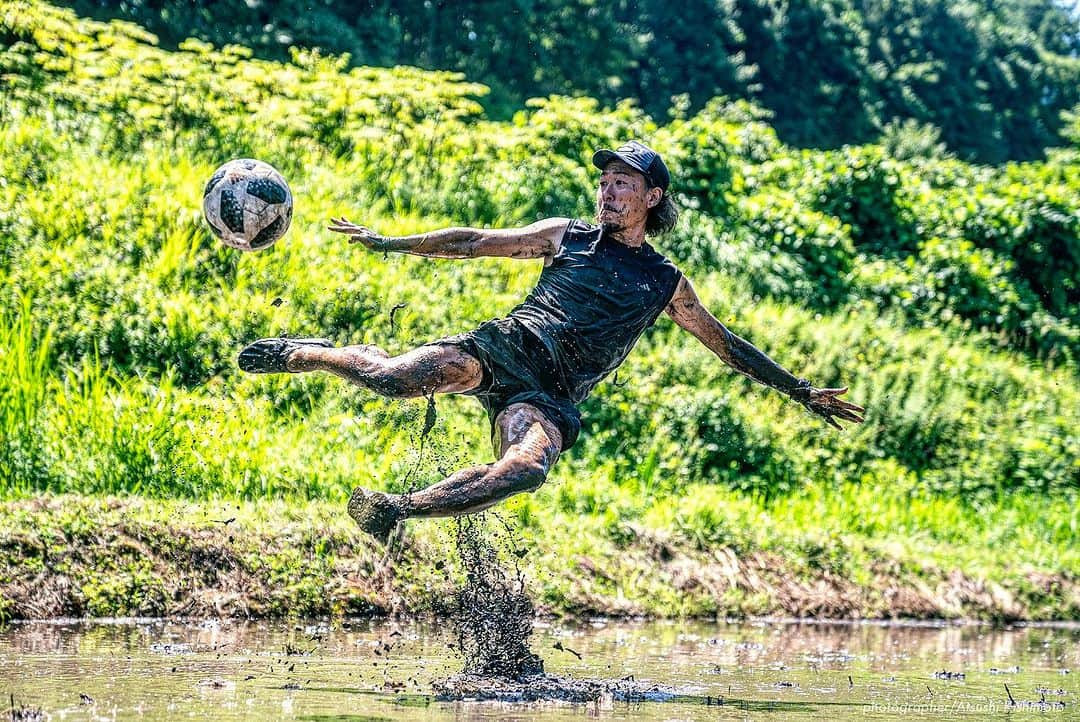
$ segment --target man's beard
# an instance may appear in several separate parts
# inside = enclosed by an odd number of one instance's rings
[[[600,220],[600,214],[605,209],[601,208],[596,213],[598,223],[605,234],[611,234],[620,232],[624,230],[624,226],[621,219],[609,220]]]

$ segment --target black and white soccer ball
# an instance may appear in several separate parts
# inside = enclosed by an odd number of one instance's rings
[[[216,170],[205,186],[203,201],[204,214],[213,232],[227,246],[244,251],[257,251],[269,247],[285,233],[291,222],[293,207],[293,198],[287,182],[277,170],[267,163],[252,159],[236,159],[225,163]]]

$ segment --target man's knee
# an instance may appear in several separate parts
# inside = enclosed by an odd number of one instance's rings
[[[550,466],[542,461],[534,458],[519,457],[509,454],[494,465],[493,472],[502,476],[508,481],[513,493],[532,492],[539,488],[546,480]]]
[[[535,407],[525,403],[513,405],[504,410],[495,421],[501,447],[501,457],[492,470],[502,475],[511,483],[515,492],[534,491],[544,483],[551,468],[557,460],[561,446],[561,436],[554,424]]]
[[[493,439],[497,455],[501,458],[513,452],[520,456],[539,459],[548,470],[556,462],[562,447],[562,436],[558,427],[537,408],[527,403],[516,403],[503,410],[496,419]]]

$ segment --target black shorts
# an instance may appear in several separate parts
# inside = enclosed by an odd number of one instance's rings
[[[473,331],[434,341],[430,345],[452,345],[477,359],[482,367],[482,380],[479,386],[465,393],[476,397],[487,412],[494,437],[496,417],[506,408],[517,403],[527,403],[539,409],[558,429],[562,437],[562,450],[567,450],[576,442],[581,428],[580,415],[574,404],[559,392],[552,374],[554,365],[547,350],[536,336],[518,321],[508,318],[486,321]]]

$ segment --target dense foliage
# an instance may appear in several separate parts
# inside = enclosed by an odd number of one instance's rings
[[[519,498],[511,507],[526,529],[553,515],[587,515],[591,530],[617,546],[642,525],[660,528],[699,548],[761,546],[772,516],[796,508],[806,517],[783,522],[784,543],[828,553],[851,546],[828,534],[874,535],[892,524],[921,525],[918,509],[947,509],[968,536],[989,542],[1020,526],[1056,550],[1075,528],[1080,477],[1080,149],[1055,149],[1046,161],[978,167],[949,157],[925,126],[897,127],[887,143],[808,152],[783,144],[758,105],[717,97],[662,124],[630,102],[607,109],[594,99],[553,96],[532,101],[507,121],[490,120],[479,103],[487,89],[450,74],[349,67],[344,59],[296,50],[287,63],[254,58],[246,48],[189,41],[167,52],[137,25],[79,20],[72,12],[37,3],[0,4],[0,490],[12,497],[35,492],[130,493],[156,497],[342,500],[353,484],[400,489],[440,479],[445,470],[488,456],[485,422],[471,399],[441,399],[435,434],[419,452],[422,404],[382,400],[325,376],[251,377],[238,373],[232,360],[241,344],[265,335],[326,335],[338,341],[379,343],[393,354],[506,312],[528,291],[539,269],[533,262],[488,259],[463,263],[366,253],[323,230],[326,219],[342,213],[390,235],[446,225],[512,225],[553,214],[589,217],[594,173],[587,162],[592,149],[630,137],[648,138],[670,160],[684,220],[658,244],[686,271],[715,315],[793,371],[823,385],[851,385],[851,399],[868,406],[867,424],[837,434],[781,397],[732,373],[696,341],[664,319],[648,332],[619,374],[584,405],[585,433],[538,497]],[[268,252],[241,255],[217,244],[199,214],[201,188],[216,164],[235,156],[258,156],[284,171],[298,200],[293,230]],[[1080,570],[1075,550],[1046,561],[1050,569]],[[926,533],[948,545],[960,544],[944,522]]]
[[[1066,7],[1044,0],[797,0],[695,0],[673,4],[660,0],[555,0],[503,3],[457,0],[406,1],[284,0],[210,2],[71,0],[78,12],[131,20],[155,32],[172,48],[191,36],[220,45],[241,43],[265,58],[287,60],[292,45],[351,55],[356,65],[406,65],[458,71],[493,88],[486,106],[499,115],[509,115],[529,97],[584,94],[609,104],[630,97],[654,117],[664,119],[676,96],[686,96],[695,111],[716,95],[752,100],[773,113],[773,126],[786,143],[824,148],[871,141],[905,118],[938,127],[946,144],[960,155],[989,162],[1040,157],[1044,147],[1059,143],[1060,111],[1080,101],[1080,22]]]

